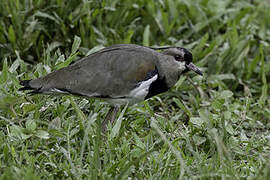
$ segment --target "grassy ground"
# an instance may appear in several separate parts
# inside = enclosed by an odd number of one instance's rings
[[[0,7],[0,144],[0,179],[7,179],[170,179],[270,179],[270,102],[269,98],[270,66],[270,3],[266,0],[241,0],[237,1],[229,0],[177,0],[140,0],[136,1],[126,0],[83,1],[53,0],[49,1],[35,0],[0,0]],[[186,47],[193,52],[195,62],[206,73],[203,78],[190,73],[180,79],[176,86],[168,92],[141,103],[122,110],[116,123],[109,130],[104,136],[100,130],[100,124],[109,108],[106,103],[96,100],[90,100],[66,96],[60,97],[35,95],[30,96],[18,91],[20,79],[30,79],[44,75],[94,51],[99,48],[118,43],[132,43],[150,46],[176,45]]]

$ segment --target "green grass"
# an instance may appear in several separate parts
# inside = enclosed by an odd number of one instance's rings
[[[1,179],[148,179],[268,179],[270,175],[270,61],[270,6],[267,0],[253,1],[241,0],[237,1],[227,0],[220,1],[212,0],[185,0],[181,1],[165,0],[140,0],[136,1],[126,0],[83,1],[53,0],[49,1],[35,0],[0,0],[0,7],[0,175]],[[194,61],[204,72],[204,77],[197,76],[192,72],[181,78],[175,87],[166,93],[122,110],[116,123],[110,127],[106,135],[102,134],[100,126],[109,108],[105,102],[66,96],[44,96],[40,95],[30,96],[18,91],[20,79],[31,79],[45,75],[70,63],[104,46],[108,46],[117,43],[132,43],[150,46],[164,46],[168,45],[185,47],[191,50],[194,56]]]

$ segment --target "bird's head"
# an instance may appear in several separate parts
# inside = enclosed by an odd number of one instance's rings
[[[192,63],[193,56],[192,55],[187,49],[179,47],[170,47],[172,48],[167,48],[161,53],[168,55],[173,56],[178,65],[181,70],[181,74],[185,73],[191,70],[200,75],[203,75],[200,69]]]

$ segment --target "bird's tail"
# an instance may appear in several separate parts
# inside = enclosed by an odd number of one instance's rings
[[[18,90],[22,91],[27,90],[33,90],[30,92],[27,93],[29,94],[33,94],[40,93],[40,91],[41,87],[37,87],[39,88],[31,86],[30,82],[33,80],[22,80],[21,82],[20,80],[20,85],[24,86]]]

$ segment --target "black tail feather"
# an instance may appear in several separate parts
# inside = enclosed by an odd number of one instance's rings
[[[34,90],[29,92],[26,94],[30,94],[31,95],[41,93],[40,90],[41,90],[41,86],[40,88],[32,89]]]
[[[30,86],[29,83],[31,80],[22,80],[21,82],[20,80],[20,85],[25,86]]]
[[[39,92],[41,88],[42,87],[38,88],[35,88],[30,85],[30,81],[32,80],[22,80],[24,81],[20,81],[20,85],[24,86],[18,90],[21,90],[19,91],[29,90],[33,90],[33,91],[26,93],[28,94],[32,94],[41,93]]]
[[[24,81],[20,81],[20,85],[24,86],[18,90],[21,90],[19,91],[28,90],[33,90],[36,88],[31,87],[29,83],[31,80],[22,80]]]

